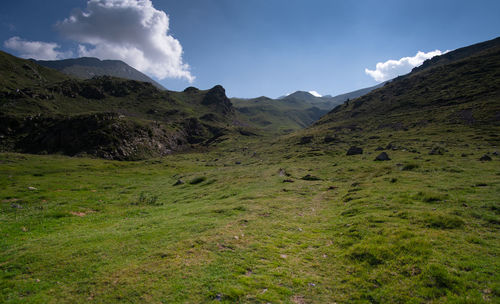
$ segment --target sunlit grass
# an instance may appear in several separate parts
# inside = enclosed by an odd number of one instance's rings
[[[421,153],[400,150],[388,151],[392,161],[374,162],[376,145],[386,144],[386,134],[379,139],[365,142],[363,155],[344,156],[350,143],[295,145],[296,136],[276,143],[264,138],[254,142],[229,139],[211,152],[173,155],[160,159],[137,162],[118,162],[93,159],[7,154],[0,155],[1,214],[0,301],[8,303],[65,302],[69,303],[106,302],[301,302],[453,302],[468,299],[473,302],[495,302],[500,297],[498,252],[500,248],[498,229],[500,178],[498,159],[486,163],[477,159],[490,148],[472,151],[469,158],[458,157],[464,147],[448,144],[446,155],[426,155],[428,143],[410,141],[407,137],[390,138],[403,146],[410,145]],[[301,179],[309,173],[318,180]],[[279,176],[282,167],[290,176]],[[175,186],[179,179],[186,182]]]

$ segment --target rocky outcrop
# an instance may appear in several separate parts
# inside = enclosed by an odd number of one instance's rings
[[[219,110],[223,112],[221,113],[227,114],[234,113],[234,109],[232,104],[225,94],[225,90],[221,85],[217,85],[210,89],[207,93],[203,99],[202,102],[203,105],[213,105]]]
[[[120,160],[135,160],[165,155],[177,151],[185,149],[184,145],[187,141],[183,132],[175,132],[169,131],[159,124],[143,124],[121,117],[115,113],[97,113],[95,114],[79,115],[68,117],[62,116],[48,117],[40,115],[22,118],[10,117],[1,117],[5,123],[0,130],[0,145],[4,151],[11,151],[40,154],[52,154],[59,153],[72,156],[79,155],[91,155],[102,158]]]
[[[201,91],[198,88],[190,86],[191,87],[187,87],[186,90],[185,88],[183,92],[185,93],[189,93],[194,94],[194,93],[198,93]]]

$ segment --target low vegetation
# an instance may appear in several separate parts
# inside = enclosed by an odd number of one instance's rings
[[[95,159],[7,154],[0,154],[1,216],[0,301],[6,303],[64,302],[71,303],[106,302],[281,302],[285,303],[404,302],[495,302],[500,299],[499,216],[500,174],[497,155],[491,163],[478,161],[480,155],[494,151],[482,142],[469,142],[468,158],[457,157],[464,147],[447,145],[448,155],[433,156],[400,150],[390,151],[391,161],[373,162],[376,145],[364,147],[364,155],[345,156],[349,144],[302,145],[241,137],[227,139],[216,149],[203,153],[180,154],[140,162],[120,162]],[[394,140],[396,135],[384,134],[378,141]],[[422,151],[428,143],[414,142],[413,147]],[[418,164],[417,169],[407,170],[403,164]],[[175,185],[179,178],[187,182]]]

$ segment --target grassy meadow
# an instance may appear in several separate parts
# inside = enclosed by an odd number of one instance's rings
[[[376,137],[349,135],[351,142],[341,136],[326,144],[319,135],[308,144],[298,144],[300,138],[295,135],[276,140],[264,137],[230,138],[210,150],[178,154],[145,161],[125,162],[96,159],[4,153],[0,154],[0,303],[382,303],[498,303],[500,299],[500,175],[499,156],[493,154],[499,141],[495,136],[480,136],[468,129],[449,137],[423,136],[413,132],[396,131]],[[386,148],[391,161],[374,161],[377,146]],[[365,150],[362,155],[345,156],[349,146],[357,143]],[[487,152],[493,161],[478,161]],[[428,155],[435,146],[442,155]]]

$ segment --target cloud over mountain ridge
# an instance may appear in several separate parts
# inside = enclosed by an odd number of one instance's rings
[[[377,62],[375,70],[365,69],[365,73],[373,78],[378,82],[382,82],[407,73],[411,71],[415,67],[420,66],[424,61],[433,57],[447,53],[448,51],[443,52],[439,50],[434,50],[436,51],[426,52],[418,51],[416,55],[412,57],[404,57],[397,60],[388,60],[384,62]]]
[[[190,67],[183,59],[183,48],[179,41],[169,34],[169,17],[164,11],[156,9],[150,0],[87,0],[87,6],[84,10],[74,9],[70,16],[55,24],[55,29],[60,32],[62,36],[78,43],[78,49],[74,51],[60,51],[61,45],[53,42],[29,41],[16,36],[10,38],[4,42],[4,47],[17,51],[21,57],[42,60],[55,60],[68,58],[76,56],[85,57],[94,57],[105,60],[110,59],[121,60],[140,71],[160,79],[173,78],[185,79],[192,83],[196,78],[190,73]]]

